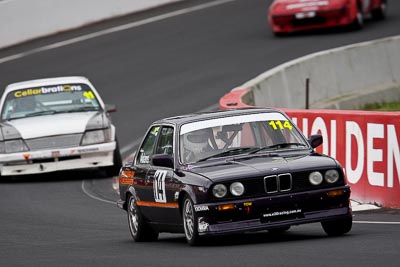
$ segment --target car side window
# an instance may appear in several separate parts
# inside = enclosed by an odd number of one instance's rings
[[[161,129],[159,140],[156,149],[156,154],[167,154],[172,156],[173,152],[173,135],[174,131],[173,127],[165,126]]]
[[[157,139],[158,133],[159,135],[160,126],[153,126],[148,133],[140,149],[139,148],[139,153],[137,159],[137,161],[141,164],[149,164],[150,162],[150,158],[153,154],[155,142]]]

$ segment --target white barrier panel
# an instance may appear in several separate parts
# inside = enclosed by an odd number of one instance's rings
[[[33,39],[63,31],[72,29],[103,20],[151,8],[157,6],[183,0],[4,0],[0,2],[0,48],[2,48]]]
[[[305,108],[305,79],[310,78],[310,107],[319,108],[327,107],[323,104],[333,100],[338,102],[338,97],[351,97],[356,100],[361,96],[372,92],[391,88],[400,92],[400,36],[397,36],[348,46],[312,54],[286,63],[268,71],[239,87],[251,89],[253,95],[254,103],[247,103],[259,106],[266,106],[292,108]],[[395,95],[400,100],[400,93],[395,94],[391,93],[390,99]]]

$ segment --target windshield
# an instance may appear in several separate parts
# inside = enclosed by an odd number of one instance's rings
[[[269,153],[275,155],[279,152],[291,150],[310,149],[309,145],[303,136],[292,124],[285,116],[277,112],[271,112],[267,113],[262,113],[236,116],[189,123],[182,126],[180,132],[180,156],[181,162],[185,164],[208,160],[214,158],[243,154]]]
[[[2,110],[1,117],[3,120],[16,119],[20,118],[45,115],[68,112],[77,112],[97,110],[100,110],[100,105],[95,95],[89,86],[85,84],[63,84],[61,85],[45,86],[37,88],[30,88],[22,89],[10,92],[7,96]]]

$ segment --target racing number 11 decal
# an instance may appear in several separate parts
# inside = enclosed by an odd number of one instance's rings
[[[94,99],[95,97],[93,93],[94,92],[89,91],[85,91],[83,94],[84,97],[88,99]]]
[[[167,173],[167,171],[164,171],[158,170],[155,172],[153,186],[154,198],[156,202],[165,203],[166,203],[165,181],[165,180]]]

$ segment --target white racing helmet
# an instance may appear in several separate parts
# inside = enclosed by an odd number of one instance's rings
[[[207,129],[203,129],[194,131],[184,134],[183,138],[184,148],[190,152],[197,154],[205,151],[209,146],[208,139],[209,141],[210,133],[210,128],[205,128]]]

